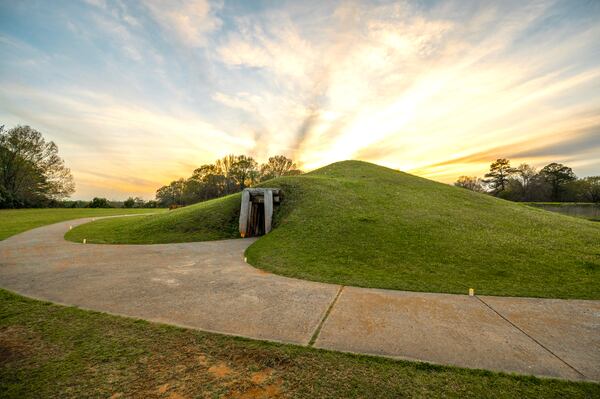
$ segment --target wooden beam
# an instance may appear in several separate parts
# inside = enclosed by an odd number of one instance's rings
[[[268,234],[271,230],[272,219],[273,211],[273,191],[270,189],[266,189],[264,193],[264,207],[265,217],[264,215],[265,223],[265,234]]]
[[[247,190],[252,196],[259,195],[263,195],[266,190],[270,190],[272,191],[274,195],[279,195],[280,191],[280,189],[278,188],[247,188],[244,190]]]
[[[239,226],[239,230],[241,237],[245,237],[247,230],[249,214],[250,198],[250,192],[245,189],[242,193],[241,205],[240,210]]]

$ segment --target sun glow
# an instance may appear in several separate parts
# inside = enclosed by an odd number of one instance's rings
[[[116,5],[101,2],[72,9],[80,16],[61,29],[61,23],[47,47],[37,45],[35,33],[24,36],[7,24],[0,29],[0,46],[3,51],[0,99],[3,124],[30,124],[58,143],[62,154],[76,176],[77,196],[108,195],[117,198],[133,194],[150,198],[156,188],[228,153],[248,154],[260,161],[278,153],[292,157],[306,171],[340,160],[362,159],[449,183],[461,175],[481,175],[494,158],[505,157],[539,166],[554,161],[569,163],[581,175],[597,174],[600,169],[600,28],[596,22],[600,6],[543,1],[520,4],[491,3],[469,8],[457,0],[426,7],[412,3],[330,3],[310,7],[286,4],[251,11],[201,0],[192,0],[167,9],[158,2]],[[41,4],[26,15],[33,26],[60,16]],[[7,4],[0,7],[16,21],[26,18]]]

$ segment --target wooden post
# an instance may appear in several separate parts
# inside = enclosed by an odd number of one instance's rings
[[[245,190],[242,193],[241,205],[240,210],[239,226],[239,230],[241,237],[245,237],[247,230],[248,221],[249,213],[250,199],[250,195],[249,191]]]
[[[265,217],[264,215],[265,223],[265,234],[268,234],[271,230],[272,219],[273,209],[273,191],[270,189],[266,189],[264,193],[264,207]]]

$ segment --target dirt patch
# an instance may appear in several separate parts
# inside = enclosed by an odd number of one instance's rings
[[[23,326],[15,325],[4,329],[0,330],[0,365],[18,362],[23,359],[27,359],[33,356],[48,355],[51,351],[40,335]]]
[[[165,384],[164,384],[159,387],[158,388],[158,393],[161,394],[165,393],[168,389],[169,388],[169,384],[167,383]]]
[[[174,392],[170,394],[168,398],[171,399],[186,399],[186,397],[182,395],[177,393],[178,392]]]
[[[222,362],[210,367],[208,370],[208,372],[215,376],[219,378],[224,378],[233,373],[233,370],[226,365],[226,364]]]
[[[267,275],[272,274],[264,270],[256,268],[255,271],[258,274],[263,275]]]
[[[267,369],[252,373],[250,378],[253,383],[259,385],[264,383],[264,382],[270,378],[273,373],[273,369],[267,368],[269,369]]]

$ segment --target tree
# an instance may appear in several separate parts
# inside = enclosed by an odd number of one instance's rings
[[[160,205],[163,206],[168,207],[172,205],[184,205],[183,200],[183,196],[186,182],[183,178],[170,183],[169,185],[159,188],[156,193],[156,198]]]
[[[133,208],[135,204],[135,201],[133,197],[130,197],[123,202],[123,207],[126,208]]]
[[[598,203],[600,203],[600,176],[591,176],[582,179],[581,195],[583,200]]]
[[[258,164],[253,158],[242,155],[228,155],[211,164],[205,164],[194,170],[191,176],[187,179],[180,179],[160,188],[156,194],[156,199],[161,206],[181,205],[187,205],[238,192],[260,181],[279,176],[301,174],[292,160],[282,156],[271,157],[267,163],[262,165],[259,172]]]
[[[241,155],[236,157],[229,171],[229,175],[237,185],[241,191],[247,187],[250,186],[256,182],[258,177],[258,165],[254,158],[243,155]]]
[[[63,199],[71,195],[75,189],[72,175],[62,159],[58,156],[58,148],[54,142],[46,142],[40,132],[28,126],[17,126],[5,132],[3,125],[0,129],[0,207],[42,206],[49,202]]]
[[[524,194],[528,192],[533,184],[537,175],[537,170],[533,167],[525,163],[523,163],[516,168],[515,171],[517,178],[521,185]]]
[[[454,186],[464,188],[472,191],[479,192],[483,192],[485,191],[482,185],[482,182],[480,178],[468,176],[460,176],[454,184]]]
[[[144,203],[144,208],[158,208],[159,206],[158,202],[154,200],[149,200]]]
[[[540,183],[542,183],[536,169],[528,164],[524,163],[514,169],[514,174],[508,179],[508,183],[505,194],[503,196],[504,198],[516,201],[532,201],[537,199],[541,199],[545,190]]]
[[[279,155],[269,158],[267,163],[261,165],[260,170],[260,180],[263,181],[272,179],[277,177],[293,175],[298,175],[302,173],[299,169],[298,171],[296,164],[290,159],[284,156]]]
[[[94,197],[92,201],[85,207],[90,208],[112,208],[112,207],[107,199],[105,198]]]
[[[145,202],[142,198],[138,197],[129,197],[128,199],[123,202],[123,207],[126,208],[144,208],[145,206]]]
[[[567,183],[571,182],[577,179],[577,178],[572,169],[560,163],[550,163],[543,168],[540,172],[540,174],[545,181],[551,186],[551,197],[552,201],[559,201]]]
[[[502,158],[498,159],[490,165],[490,170],[485,176],[483,182],[489,186],[493,195],[499,195],[506,190],[509,181],[509,177],[515,173],[515,169],[510,167],[510,160]]]

